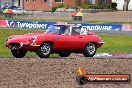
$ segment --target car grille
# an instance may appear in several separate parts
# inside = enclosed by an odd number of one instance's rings
[[[19,49],[20,48],[20,44],[18,43],[11,43],[8,45],[10,45],[12,49]]]

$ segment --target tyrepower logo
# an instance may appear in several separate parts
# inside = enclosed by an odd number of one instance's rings
[[[128,74],[86,74],[85,70],[80,68],[79,66],[78,71],[79,75],[77,77],[77,82],[80,86],[81,85],[88,83],[130,83],[131,79],[130,75]]]
[[[11,28],[14,27],[16,27],[17,23],[13,21],[10,21],[6,20],[7,22],[7,26]]]

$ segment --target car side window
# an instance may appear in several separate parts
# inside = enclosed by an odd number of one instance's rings
[[[79,34],[83,35],[87,35],[88,34],[88,30],[87,29],[82,27],[81,29],[81,33]]]
[[[70,27],[66,28],[66,29],[64,34],[69,35],[70,33]]]
[[[61,26],[59,32],[59,34],[65,34],[65,32],[67,28],[67,26]]]
[[[72,30],[71,35],[80,35],[81,29],[81,27],[72,27]]]

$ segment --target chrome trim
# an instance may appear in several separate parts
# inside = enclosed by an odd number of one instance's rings
[[[106,42],[99,42],[97,43],[103,44]]]
[[[30,45],[33,46],[41,46],[39,45]]]
[[[41,45],[31,44],[23,44],[23,46],[39,46]]]

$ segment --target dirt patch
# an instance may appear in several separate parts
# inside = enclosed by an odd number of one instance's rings
[[[77,73],[76,71],[79,66],[85,68],[86,72],[90,74],[131,74],[132,76],[132,71],[131,66],[132,62],[131,59],[85,59],[87,58],[81,59],[42,59],[32,58],[14,59],[8,59],[4,58],[6,59],[0,59],[0,88],[132,88],[132,83],[126,84],[87,84],[83,86],[79,86],[75,81]]]

